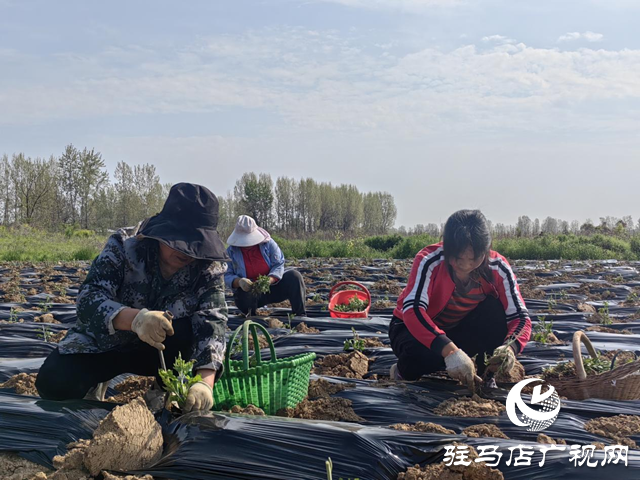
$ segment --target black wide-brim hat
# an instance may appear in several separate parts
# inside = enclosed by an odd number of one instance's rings
[[[197,259],[212,261],[229,261],[224,244],[220,239],[217,231],[219,204],[217,197],[205,187],[189,183],[179,183],[173,185],[161,212],[145,221],[141,226],[139,233],[142,237],[155,239],[184,254]]]

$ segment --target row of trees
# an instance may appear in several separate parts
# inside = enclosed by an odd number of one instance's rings
[[[103,232],[125,226],[129,226],[160,211],[170,189],[170,184],[162,184],[154,166],[148,164],[131,166],[124,162],[118,163],[111,179],[100,153],[86,148],[81,151],[70,144],[59,157],[52,156],[48,159],[27,157],[23,153],[0,157],[0,225],[26,224],[55,231],[66,225]],[[223,237],[232,231],[238,215],[250,214],[262,227],[293,236],[323,233],[334,235],[337,231],[347,235],[389,233],[394,225],[397,213],[393,197],[389,194],[380,192],[362,193],[353,185],[334,186],[329,183],[318,183],[311,178],[298,180],[282,176],[274,182],[269,174],[245,173],[236,183],[234,189],[224,197],[220,197],[220,214],[219,229]]]
[[[21,153],[10,157],[5,154],[0,159],[0,225],[27,224],[55,231],[65,225],[73,225],[81,228],[104,231],[131,224],[161,210],[170,185],[162,185],[153,164],[131,166],[124,162],[118,163],[111,181],[100,153],[85,148],[82,152],[70,144],[59,158],[52,156],[48,159],[28,157]]]
[[[531,237],[548,234],[552,235],[563,234],[588,235],[599,233],[608,235],[627,236],[640,232],[640,218],[635,225],[632,216],[625,216],[621,218],[609,216],[599,218],[599,224],[595,224],[590,218],[583,223],[576,221],[569,222],[565,220],[547,217],[541,222],[538,218],[532,219],[527,216],[520,216],[515,226],[501,223],[494,224],[489,221],[490,226],[493,236],[498,238],[511,237]],[[414,235],[426,233],[436,237],[441,235],[444,224],[430,223],[426,225],[419,224],[409,230],[402,226],[396,232],[405,235]]]
[[[368,235],[389,233],[394,227],[397,211],[393,197],[389,193],[381,192],[360,193],[356,186],[343,184],[336,187],[330,183],[319,183],[310,178],[297,180],[287,177],[278,177],[275,184],[269,174],[244,173],[236,182],[233,193],[229,192],[225,198],[221,198],[220,231],[224,233],[232,230],[238,215],[247,214],[253,217],[259,225],[264,228],[297,236],[339,232],[349,235],[360,233]]]

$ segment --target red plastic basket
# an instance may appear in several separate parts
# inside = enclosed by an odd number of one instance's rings
[[[354,281],[345,281],[337,283],[330,291],[329,298],[329,304],[328,309],[332,318],[367,318],[371,305],[371,297],[370,293],[366,287],[359,283]],[[341,312],[334,309],[336,305],[347,304],[355,295],[361,300],[366,300],[368,304],[364,311],[358,312]],[[335,290],[341,286],[346,284],[358,286],[362,290],[343,290],[335,293]]]

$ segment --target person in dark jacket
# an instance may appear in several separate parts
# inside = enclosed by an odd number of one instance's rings
[[[122,229],[110,237],[100,255],[94,260],[77,298],[77,322],[45,361],[37,375],[36,388],[43,399],[60,400],[90,398],[102,401],[109,380],[120,374],[127,373],[156,377],[161,386],[158,373],[160,362],[158,351],[163,351],[167,367],[171,368],[179,352],[185,360],[195,360],[194,373],[200,374],[203,380],[190,387],[184,411],[207,410],[213,406],[212,392],[215,379],[222,373],[227,315],[223,278],[228,258],[217,231],[218,203],[216,196],[205,187],[187,183],[173,185],[161,212],[130,229]],[[168,319],[164,312],[171,312],[173,320]]]
[[[462,382],[474,390],[480,381],[477,373],[483,374],[485,370],[485,354],[489,357],[488,368],[493,371],[500,369],[510,371],[518,354],[522,352],[531,335],[531,321],[511,267],[504,257],[491,249],[491,235],[485,216],[479,210],[462,210],[451,215],[445,224],[442,243],[427,246],[416,255],[407,285],[398,300],[389,331],[392,348],[399,361],[391,367],[390,375],[392,379],[417,380],[422,375],[446,369],[451,377]]]
[[[284,270],[285,259],[281,249],[265,229],[259,228],[252,217],[242,214],[238,219],[234,230],[227,240],[227,253],[230,259],[225,277],[226,286],[233,290],[235,303],[238,309],[245,314],[255,315],[255,310],[262,306],[289,300],[294,315],[301,316],[306,316],[305,302],[306,298],[306,288],[301,274],[295,270]],[[257,294],[252,291],[253,282],[257,280],[259,276],[268,276],[270,284],[270,292]]]

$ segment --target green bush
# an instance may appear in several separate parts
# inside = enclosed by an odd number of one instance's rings
[[[366,238],[364,241],[365,245],[373,249],[386,252],[394,247],[403,241],[403,237],[397,234],[392,235],[377,236]]]

